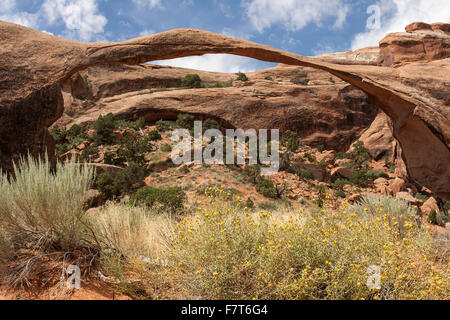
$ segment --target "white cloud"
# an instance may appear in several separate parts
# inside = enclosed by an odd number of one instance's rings
[[[155,61],[149,63],[155,64],[194,69],[199,70],[228,73],[245,72],[252,72],[260,69],[260,62],[249,58],[231,55],[221,54],[209,54],[202,56],[194,56],[169,60]]]
[[[104,32],[104,28],[107,23],[107,18],[100,13],[99,14],[96,0],[45,0],[41,9],[43,15],[45,15],[46,19],[49,24],[53,24],[62,21],[65,26],[65,35],[83,41],[90,41],[96,38],[95,36]]]
[[[39,16],[40,15],[22,11],[20,11],[17,9],[15,0],[2,0],[2,4],[0,7],[0,20],[18,24],[28,27],[32,28],[37,27],[38,23]]]
[[[381,28],[374,30],[367,30],[356,35],[353,40],[351,46],[352,50],[370,46],[377,46],[379,41],[389,33],[394,32],[404,32],[407,25],[413,22],[419,21],[428,23],[441,22],[450,22],[450,8],[448,0],[379,0],[376,4],[381,8]]]
[[[153,30],[150,29],[146,29],[144,30],[138,34],[140,35],[138,36],[146,36],[151,35],[157,33]]]
[[[334,28],[341,28],[345,23],[349,7],[341,0],[285,0],[281,1],[269,0],[245,0],[243,4],[252,25],[257,31],[262,32],[273,25],[280,24],[290,31],[297,31],[312,23],[320,26],[325,19],[330,18],[335,18]]]
[[[133,3],[139,7],[144,8],[142,7],[147,7],[151,9],[152,8],[161,6],[161,0],[132,0]]]

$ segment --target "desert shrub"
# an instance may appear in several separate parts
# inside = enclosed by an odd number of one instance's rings
[[[266,75],[265,80],[272,81],[273,81],[273,78],[271,76],[267,76]]]
[[[315,179],[313,174],[311,170],[304,170],[299,172],[299,177],[305,180],[313,180]]]
[[[99,154],[99,150],[97,146],[93,145],[91,145],[82,151],[80,159],[81,162],[90,162],[93,160],[98,158]]]
[[[54,139],[56,144],[62,144],[66,142],[66,136],[67,134],[65,130],[61,129],[62,128],[58,125],[54,125],[49,131]]]
[[[202,126],[203,133],[210,129],[220,129],[220,125],[216,120],[210,119],[205,119],[207,120],[203,121]]]
[[[130,121],[120,120],[116,121],[116,127],[119,128],[129,128],[134,130],[137,131],[145,126],[145,120],[144,118],[140,118],[134,121]]]
[[[245,82],[249,80],[245,73],[239,72],[235,75],[237,75],[237,79],[235,80],[240,81],[241,81]]]
[[[385,172],[382,170],[371,170],[367,171],[367,176],[369,180],[373,181],[379,178],[383,178],[388,179],[389,177],[389,175]]]
[[[85,127],[87,126],[74,124],[66,133],[66,138],[71,139],[78,137],[82,138],[83,140],[87,138],[87,128]]]
[[[104,163],[106,164],[118,166],[122,167],[125,166],[125,162],[128,160],[124,157],[120,157],[115,154],[117,153],[110,152],[106,152],[104,155]]]
[[[337,190],[335,193],[336,196],[342,198],[346,198],[346,196],[345,192],[341,190]]]
[[[273,181],[266,179],[263,178],[258,180],[255,186],[257,192],[268,198],[272,198],[275,199],[279,197],[276,189],[274,185]]]
[[[370,180],[367,173],[368,173],[368,170],[364,169],[359,169],[361,170],[352,170],[351,176],[350,176],[349,180],[351,184],[362,187],[367,187],[370,181]]]
[[[50,132],[54,139],[56,144],[56,154],[61,155],[67,152],[74,147],[79,145],[85,141],[90,139],[87,133],[87,127],[75,124],[70,129],[66,131],[62,129],[56,124],[51,130],[50,128]]]
[[[253,184],[257,184],[257,183],[261,178],[261,166],[259,165],[248,165],[244,167],[243,171],[244,179],[248,182],[252,183]]]
[[[330,76],[329,81],[330,82],[334,84],[335,82],[335,81],[332,76],[331,78]]]
[[[358,168],[366,164],[371,158],[371,157],[368,151],[364,146],[363,142],[359,141],[353,145],[353,147],[352,151],[345,153],[339,152],[335,153],[335,158],[336,160],[341,159],[351,159],[353,163],[352,162],[352,167],[354,168]]]
[[[120,146],[116,153],[119,158],[124,158],[128,163],[135,162],[142,166],[146,165],[145,154],[146,154],[152,151],[152,147],[149,136],[143,137],[139,135],[135,136],[127,132],[126,132],[123,137],[120,141]]]
[[[194,127],[194,125],[195,117],[189,114],[179,114],[176,121],[177,126],[181,128],[189,129],[193,129]]]
[[[18,167],[14,168],[15,178],[8,179],[4,174],[0,174],[0,229],[4,230],[13,244],[18,248],[28,246],[44,251],[53,248],[57,248],[68,252],[84,246],[89,242],[86,228],[87,222],[84,213],[84,200],[85,194],[91,187],[94,175],[92,167],[80,165],[73,161],[57,164],[56,171],[52,172],[50,164],[47,159],[41,160],[35,160],[30,156],[26,159],[22,158]]]
[[[431,224],[435,225],[439,225],[440,224],[438,220],[438,216],[436,210],[431,210],[428,216],[428,217],[427,221]]]
[[[173,122],[165,121],[161,119],[162,120],[157,121],[156,123],[156,127],[158,131],[164,132],[169,131],[175,128],[175,124]]]
[[[94,125],[95,133],[94,140],[97,145],[108,145],[113,144],[115,140],[115,136],[114,131],[116,128],[116,124],[114,114],[110,113],[104,116],[100,115]]]
[[[146,172],[142,167],[132,161],[127,167],[117,173],[114,179],[115,184],[116,184],[121,192],[125,193],[129,192],[133,190],[133,186],[137,184],[142,183],[146,176]]]
[[[248,197],[245,203],[245,207],[247,207],[248,209],[252,209],[256,206],[255,205],[253,201],[250,197]]]
[[[159,208],[162,210],[167,210],[173,213],[180,211],[184,208],[184,204],[186,200],[186,196],[183,190],[177,187],[164,189],[160,188],[142,187],[134,194],[132,196],[130,201],[137,205],[145,205],[152,208]]]
[[[297,77],[291,80],[291,82],[295,84],[302,85],[308,85],[310,81],[310,79],[304,78],[303,79],[299,77]]]
[[[167,143],[163,143],[161,146],[161,151],[164,152],[171,152],[172,150],[172,149],[171,145]]]
[[[162,137],[157,130],[153,130],[149,132],[148,137],[150,141],[157,141],[162,139]]]
[[[332,180],[331,187],[336,190],[343,190],[344,186],[350,183],[349,181],[345,179],[339,178],[334,179],[334,181],[333,182],[333,177]]]
[[[416,193],[415,196],[415,198],[424,201],[422,202],[426,202],[430,197],[421,193]]]
[[[201,88],[201,80],[198,74],[187,74],[181,81],[181,86],[185,88]]]
[[[101,197],[105,200],[112,199],[115,197],[120,195],[120,190],[114,180],[110,175],[106,173],[102,173],[97,177],[96,182],[96,186],[99,192]]]
[[[349,158],[353,160],[356,164],[360,166],[362,165],[371,159],[371,157],[368,151],[364,146],[363,142],[359,141],[353,145],[353,150],[348,153]]]
[[[351,205],[350,210],[354,212],[363,217],[369,215],[373,216],[378,215],[381,211],[389,215],[391,218],[394,217],[398,219],[403,215],[402,219],[408,216],[417,216],[417,209],[411,207],[407,201],[391,197],[382,196],[374,194],[366,194],[362,199],[352,206]]]
[[[291,151],[292,152],[296,152],[299,148],[300,146],[298,134],[296,132],[289,130],[287,130],[284,134],[282,139],[281,140],[281,145],[287,148],[287,150]]]
[[[416,224],[415,217],[404,212],[404,233],[400,237],[394,227],[397,220],[381,210],[374,215],[360,216],[342,207],[338,214],[305,212],[300,213],[290,210],[250,214],[236,207],[215,204],[209,209],[204,209],[196,215],[185,219],[178,227],[171,242],[168,260],[174,268],[169,268],[166,277],[158,277],[160,285],[166,284],[171,289],[166,292],[168,297],[214,299],[269,299],[355,299],[448,299],[449,293],[447,284],[448,270],[445,263],[433,258],[439,253],[431,235]],[[367,270],[370,265],[381,265],[381,290],[369,289],[367,285],[368,275]]]

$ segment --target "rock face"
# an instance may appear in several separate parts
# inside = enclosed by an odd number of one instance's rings
[[[405,28],[407,33],[391,33],[381,40],[380,45],[380,53],[378,61],[378,65],[382,66],[397,67],[409,62],[426,61],[436,60],[446,58],[450,53],[450,24],[438,23],[432,25],[420,22],[410,24]]]
[[[100,114],[111,112],[119,119],[135,119],[142,116],[149,121],[176,119],[178,113],[191,113],[200,118],[214,118],[227,127],[247,129],[279,129],[283,132],[288,129],[297,132],[305,144],[324,147],[345,152],[350,145],[370,124],[376,116],[378,108],[369,102],[366,93],[338,79],[330,79],[331,75],[326,72],[307,67],[281,66],[247,74],[249,82],[234,82],[233,87],[180,90],[181,78],[190,73],[198,73],[205,84],[225,84],[235,79],[237,75],[151,65],[128,66],[120,65],[103,65],[88,68],[76,74],[66,81],[63,86],[63,94],[65,102],[65,111],[58,123],[69,127],[74,124],[84,124],[94,122]],[[311,79],[308,85],[293,84],[292,79]]]
[[[389,118],[384,112],[380,112],[372,123],[370,127],[362,134],[359,140],[363,142],[365,147],[367,148],[371,156],[376,160],[384,160],[391,163],[395,162],[396,142],[392,134],[392,122]]]
[[[410,179],[420,185],[425,186],[445,199],[450,199],[450,158],[449,93],[450,81],[449,76],[450,60],[446,59],[423,63],[411,63],[396,69],[356,65],[341,65],[323,62],[319,59],[303,57],[267,46],[203,31],[187,29],[169,31],[120,43],[105,44],[76,42],[62,39],[10,23],[0,22],[0,134],[0,163],[3,169],[11,170],[13,161],[30,150],[33,155],[43,154],[46,149],[52,153],[52,140],[47,130],[63,113],[64,105],[60,86],[76,72],[97,64],[138,64],[149,61],[213,53],[223,53],[245,56],[266,61],[319,69],[328,72],[365,92],[370,102],[378,106],[392,119],[394,136],[400,143],[404,160]]]

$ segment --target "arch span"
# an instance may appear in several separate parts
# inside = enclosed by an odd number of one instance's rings
[[[64,107],[61,101],[60,84],[76,72],[93,65],[108,63],[137,64],[152,61],[215,53],[239,55],[265,61],[316,68],[326,71],[366,92],[372,103],[377,105],[393,120],[395,137],[399,142],[403,151],[402,156],[411,179],[420,185],[425,186],[446,199],[450,199],[450,159],[448,123],[448,100],[440,100],[428,92],[415,87],[413,81],[407,81],[408,75],[404,70],[369,66],[337,65],[283,51],[275,48],[200,30],[186,29],[173,30],[119,43],[104,44],[96,43],[83,43],[59,38],[13,24],[0,22],[0,45],[0,58],[3,64],[0,69],[0,165],[7,169],[11,169],[11,161],[30,150],[37,156],[47,148],[52,151],[52,139],[46,129],[61,116]],[[431,75],[445,84],[449,81],[448,76],[439,73]],[[449,68],[450,63],[443,60],[444,67]]]

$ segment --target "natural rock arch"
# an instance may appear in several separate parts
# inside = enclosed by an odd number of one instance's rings
[[[414,76],[410,75],[432,66],[444,72],[434,72],[430,75],[447,89],[449,80],[445,72],[450,66],[449,59],[432,62],[426,65],[413,64],[397,69],[366,66],[332,64],[290,53],[267,46],[199,30],[186,29],[174,30],[119,43],[105,44],[77,42],[59,38],[13,24],[0,22],[0,138],[0,166],[7,170],[12,169],[12,162],[29,150],[36,156],[44,153],[47,147],[50,153],[54,153],[54,143],[47,129],[63,114],[64,104],[61,93],[61,84],[76,72],[93,65],[108,63],[138,64],[150,61],[216,53],[240,55],[265,61],[317,68],[326,71],[366,92],[371,102],[381,108],[393,121],[393,133],[403,149],[402,155],[410,178],[415,182],[430,189],[445,199],[450,199],[450,162],[448,112],[449,99],[445,96],[441,99],[441,94],[414,85]]]

